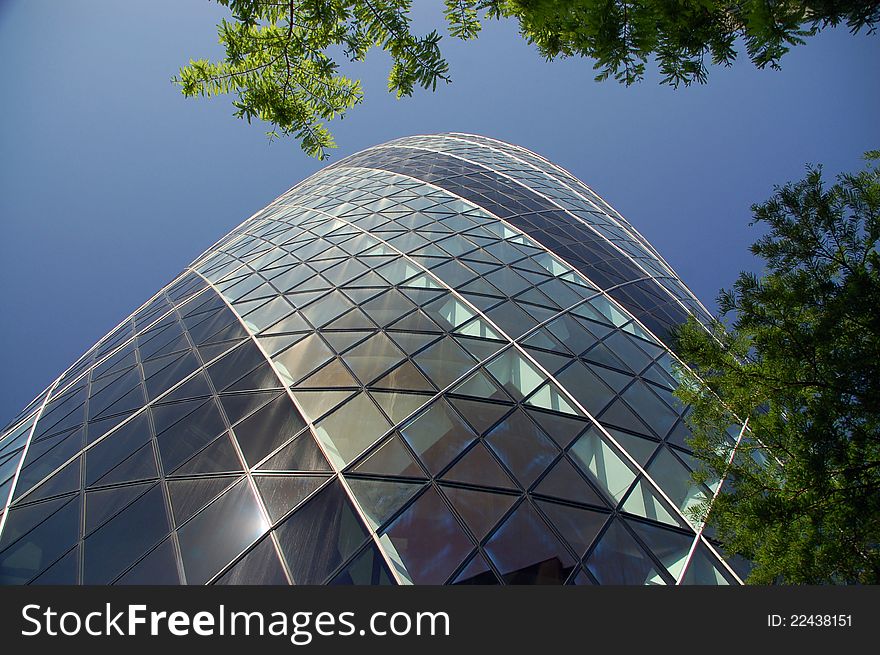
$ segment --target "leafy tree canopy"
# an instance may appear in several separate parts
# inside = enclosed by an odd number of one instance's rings
[[[728,328],[718,321],[709,332],[694,321],[682,327],[679,336],[680,353],[691,368],[679,370],[684,379],[677,395],[694,408],[690,418],[696,453],[704,463],[703,478],[719,479],[730,476],[712,505],[705,503],[696,510],[700,518],[707,516],[727,550],[748,557],[755,565],[748,581],[758,583],[880,583],[880,258],[877,247],[880,236],[880,150],[865,155],[869,163],[861,173],[839,175],[836,183],[826,189],[820,167],[808,168],[806,179],[777,189],[769,202],[753,206],[754,220],[769,229],[750,249],[767,263],[763,277],[742,272],[731,290],[722,291],[719,300],[721,314],[733,318]],[[748,424],[738,448],[727,431],[735,416]]]
[[[439,49],[441,35],[435,30],[421,37],[411,31],[411,0],[215,0],[230,9],[233,17],[218,24],[219,39],[226,52],[222,61],[191,60],[174,79],[186,97],[234,94],[235,115],[249,121],[256,117],[273,125],[270,136],[294,134],[308,154],[322,159],[335,144],[324,123],[344,113],[364,99],[360,82],[341,74],[336,58],[361,61],[376,46],[392,56],[387,87],[399,97],[411,95],[416,86],[434,90],[439,82],[450,82],[448,66]],[[446,27],[451,37],[468,40],[477,38],[485,18],[518,20],[521,35],[548,59],[581,55],[593,60],[599,81],[611,77],[628,85],[642,79],[648,60],[655,59],[664,83],[674,85],[706,82],[707,62],[729,65],[737,58],[736,43],[741,38],[750,59],[757,67],[775,67],[789,48],[826,27],[844,23],[854,32],[873,28],[880,19],[880,0],[558,0],[445,0]]]

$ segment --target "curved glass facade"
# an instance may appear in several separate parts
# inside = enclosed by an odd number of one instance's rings
[[[587,186],[541,157],[515,146],[475,135],[447,134],[404,138],[354,154],[298,184],[231,232],[97,344],[26,408],[0,437],[0,583],[201,584],[735,584],[741,581],[685,511],[714,489],[692,485],[683,409],[674,397],[667,329],[689,315],[709,315],[642,236]]]

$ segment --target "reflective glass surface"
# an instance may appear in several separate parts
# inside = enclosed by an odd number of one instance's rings
[[[685,409],[674,399],[669,329],[692,315],[705,322],[709,315],[647,241],[594,191],[545,159],[516,146],[476,135],[446,134],[402,138],[341,160],[294,186],[215,244],[67,369],[0,433],[0,583],[378,584],[737,584],[737,574],[687,520],[687,510],[713,490],[691,484]]]

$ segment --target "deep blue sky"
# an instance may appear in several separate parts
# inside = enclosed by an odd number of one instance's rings
[[[203,0],[153,0],[149,2],[9,0],[0,2],[0,67],[4,100],[0,104],[0,222],[0,277],[3,294],[0,354],[0,423],[9,419],[84,351],[224,233],[322,165],[304,156],[293,141],[268,143],[261,129],[232,118],[228,99],[185,100],[168,80],[187,59],[218,54],[214,25],[225,10]],[[758,233],[748,226],[750,204],[769,198],[774,184],[801,178],[805,162],[823,162],[829,174],[858,168],[862,151],[880,146],[880,37],[851,36],[843,29],[829,30],[786,56],[782,71],[756,71],[748,62],[711,72],[709,85],[675,90],[657,85],[655,76],[630,89],[613,82],[595,83],[590,63],[579,59],[547,64],[517,35],[513,24],[489,23],[477,43],[445,42],[454,83],[400,102],[385,92],[386,58],[379,52],[349,71],[363,79],[368,98],[343,121],[331,125],[340,146],[332,160],[401,135],[463,130],[496,137],[528,147],[573,172],[618,209],[652,242],[700,298],[711,307],[718,288],[729,285],[740,270],[757,266],[746,250]]]

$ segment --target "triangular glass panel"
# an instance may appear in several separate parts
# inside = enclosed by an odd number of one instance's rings
[[[80,463],[81,457],[78,457],[36,487],[25,496],[25,502],[31,502],[74,491],[80,490]],[[16,488],[15,497],[21,499],[23,493],[29,490],[25,487],[20,489]]]
[[[459,574],[452,580],[451,584],[458,585],[496,585],[500,583],[481,554],[477,553]]]
[[[272,357],[276,368],[281,375],[282,380],[287,385],[291,385],[301,379],[332,358],[333,354],[319,336],[313,333],[291,347]]]
[[[274,524],[292,509],[298,505],[329,479],[329,476],[311,476],[295,475],[273,476],[258,475],[253,478],[263,499],[271,520]]]
[[[421,478],[425,477],[424,472],[416,463],[398,435],[393,435],[352,469],[352,473],[367,475],[392,476],[397,476]]]
[[[563,584],[573,569],[576,561],[553,533],[530,503],[524,500],[485,545],[485,551],[491,559],[507,584]]]
[[[402,435],[421,459],[431,473],[436,474],[441,470],[471,443],[477,437],[474,433],[451,407],[444,401],[440,400],[401,430]]]
[[[30,585],[74,585],[77,583],[79,570],[79,546],[76,546],[37,577],[28,583]]]
[[[607,424],[626,430],[637,433],[652,434],[645,425],[623,401],[618,397],[610,406],[599,415],[600,423]]]
[[[236,477],[208,477],[204,478],[181,480],[168,480],[166,483],[170,496],[175,525],[179,526],[186,522],[199,511],[206,506],[223,491],[240,479]]]
[[[370,394],[377,402],[386,414],[395,425],[400,423],[432,399],[432,395],[371,391]]]
[[[533,493],[570,501],[604,507],[608,505],[599,495],[583,478],[575,469],[566,457],[562,457],[551,470],[538,484],[533,491]]]
[[[312,391],[295,388],[292,392],[299,406],[303,411],[306,419],[313,422],[320,418],[329,411],[354,395],[355,391]]]
[[[333,481],[299,508],[275,530],[282,551],[287,561],[294,584],[320,584],[363,545],[369,534],[352,507],[339,481]]]
[[[61,498],[55,498],[39,503],[11,508],[9,512],[0,543],[0,551],[40,524],[44,522],[47,518],[70,502],[73,496],[68,496]]]
[[[342,288],[371,287],[380,287],[384,288],[388,285],[387,281],[375,272],[371,270],[362,276],[347,284]]]
[[[210,444],[173,472],[176,475],[186,475],[202,473],[221,473],[242,471],[243,467],[232,445],[228,433],[224,433]]]
[[[265,391],[260,392],[254,392],[234,394],[225,394],[220,396],[221,403],[230,424],[234,424],[257,409],[279,396],[280,392]]]
[[[481,318],[477,317],[455,330],[456,334],[464,335],[482,339],[487,339],[502,340],[502,337],[485,322]]]
[[[541,426],[544,431],[563,449],[567,447],[585,428],[592,424],[581,418],[567,416],[538,410],[530,408],[525,408],[526,413]]]
[[[510,342],[475,338],[456,335],[455,338],[456,342],[463,346],[474,358],[480,361],[488,360],[506,346]]]
[[[222,570],[242,552],[261,537],[270,527],[260,511],[258,502],[249,484],[244,478],[177,530],[181,553],[188,584],[204,584]]]
[[[318,298],[325,296],[329,287],[329,283],[316,281],[319,279],[317,276],[310,281],[303,284],[298,287],[296,292],[286,293],[285,298],[298,309],[302,308],[309,303]],[[313,286],[318,287],[322,290],[306,290],[300,291],[298,290]]]
[[[205,345],[198,348],[200,354],[205,362],[209,362],[231,349],[243,341],[241,338],[240,340],[226,341]]]
[[[392,427],[366,393],[360,393],[315,424],[315,434],[333,463],[339,468],[343,468]]]
[[[438,339],[438,334],[429,334],[410,332],[389,332],[388,334],[406,354],[411,356],[429,344]]]
[[[607,428],[610,434],[618,444],[632,456],[634,460],[644,467],[659,445],[656,441],[629,434],[613,428]],[[686,479],[690,473],[684,473]]]
[[[311,331],[312,327],[305,321],[301,315],[297,312],[290,315],[268,326],[264,331],[265,334],[296,333]]]
[[[303,380],[294,387],[295,389],[353,387],[359,387],[360,383],[355,379],[344,365],[340,359],[336,358]]]
[[[721,585],[736,584],[735,579],[730,574],[710,552],[701,541],[694,552],[690,563],[682,579],[681,584],[686,585]]]
[[[86,535],[98,528],[108,519],[137,498],[151,488],[151,483],[145,483],[92,491],[85,494],[86,507],[85,526],[84,525]]]
[[[211,391],[208,385],[207,378],[203,372],[199,372],[193,377],[162,398],[162,402],[171,402],[188,399],[203,398],[211,395]]]
[[[343,353],[354,345],[364,340],[376,332],[375,330],[363,331],[329,332],[325,330],[321,333],[336,353]]]
[[[213,583],[220,585],[287,585],[288,581],[271,538],[266,537],[256,546],[219,578]]]
[[[499,419],[511,409],[510,405],[463,399],[453,398],[449,398],[449,402],[455,406],[477,433],[481,435],[498,422]]]
[[[224,390],[229,392],[268,389],[281,387],[278,376],[268,362],[264,362],[251,372],[225,388]]]
[[[571,357],[534,349],[527,348],[528,353],[532,357],[551,375],[555,375],[561,369],[572,361]]]
[[[473,549],[473,545],[436,491],[429,486],[380,536],[380,542],[394,564],[398,576],[409,583],[418,584],[443,584]],[[437,549],[436,544],[443,544],[443,549]]]
[[[5,548],[0,554],[0,584],[25,584],[32,578],[47,568],[73,546],[79,538],[80,524],[80,495],[75,495],[71,501],[66,503],[46,520],[28,533],[29,536]],[[11,510],[4,533],[3,544],[7,542],[6,534],[17,515]],[[40,544],[41,548],[35,548],[35,544]]]
[[[307,471],[311,472],[330,471],[330,467],[309,431],[305,431],[283,447],[257,468],[266,471]]]
[[[448,337],[428,347],[414,358],[417,365],[424,371],[428,378],[436,384],[438,388],[444,388],[460,377],[475,365],[475,361],[452,339]]]
[[[537,348],[554,351],[567,354],[567,350],[555,340],[547,330],[548,329],[541,327],[520,342],[524,345],[530,348]]]
[[[371,528],[375,530],[381,526],[424,486],[423,483],[418,483],[359,479],[361,478],[345,477]]]
[[[173,470],[197,451],[203,447],[224,431],[225,425],[215,401],[210,400],[158,435],[157,440],[164,470]]]
[[[555,444],[518,408],[490,432],[486,435],[486,442],[495,452],[524,488],[528,489],[540,475],[558,455],[559,451]]]
[[[442,331],[436,323],[434,323],[423,311],[416,311],[408,315],[388,326],[392,330],[396,330],[408,332],[429,332],[438,333]]]
[[[402,292],[411,300],[418,305],[427,304],[446,292],[442,289],[435,285],[433,288],[402,288]]]
[[[634,520],[626,520],[630,527],[650,550],[661,562],[673,579],[678,579],[683,569],[695,537],[692,533],[688,534],[666,529],[655,525],[650,525]]]
[[[675,515],[666,505],[643,478],[639,480],[623,504],[622,510],[635,515],[671,525],[682,527],[687,527],[686,522]]]
[[[639,585],[670,584],[674,582],[665,578],[658,570],[653,561],[625,528],[621,520],[617,519],[612,521],[610,526],[601,537],[586,562],[587,568],[601,585]]]
[[[635,475],[630,466],[620,454],[608,443],[603,439],[595,428],[589,428],[575,443],[569,451],[578,465],[588,476],[595,483],[615,501],[620,501],[635,479]]]
[[[505,401],[510,401],[509,396],[493,381],[481,370],[477,371],[451,390],[452,393],[485,399],[491,399]]]
[[[346,363],[360,380],[366,384],[377,378],[402,360],[404,355],[384,332],[380,332],[346,352],[342,357]]]
[[[580,557],[586,552],[608,519],[609,514],[596,512],[570,506],[544,501],[537,501],[539,508],[545,513],[567,543]]]
[[[631,374],[620,372],[606,367],[584,361],[584,365],[605,383],[611,387],[614,391],[618,393],[633,381],[633,377]]]
[[[83,542],[83,583],[87,585],[106,584],[111,582],[156,545],[169,533],[169,528],[162,488],[158,483],[87,537]]]
[[[335,585],[368,585],[372,586],[383,585],[391,585],[395,584],[379,551],[375,544],[369,544],[352,562],[335,576],[328,584]]]
[[[510,478],[485,447],[482,441],[479,441],[441,477],[444,481],[457,482],[482,486],[495,487],[506,489],[516,489],[516,486]]]
[[[456,511],[464,520],[478,541],[482,540],[491,531],[501,518],[517,500],[519,496],[504,494],[500,494],[464,488],[443,486],[442,491],[451,502]]]
[[[564,396],[558,386],[552,382],[548,382],[538,389],[531,397],[526,400],[527,404],[552,411],[573,415],[580,415],[579,411],[569,403],[568,399]]]
[[[153,418],[153,422],[156,428],[156,434],[160,434],[182,419],[190,414],[200,407],[208,405],[211,401],[197,400],[191,400],[185,402],[169,404],[156,405],[152,405]]]
[[[337,290],[328,293],[299,311],[310,323],[316,327],[320,327],[332,321],[353,307],[353,305],[344,294]]]
[[[259,410],[233,427],[233,433],[249,466],[253,466],[271,452],[294,436],[307,426],[297,411],[287,394],[283,394]]]
[[[381,389],[388,389],[435,392],[434,388],[417,368],[408,360],[405,360],[402,364],[374,382],[370,387]]]
[[[518,353],[514,348],[510,348],[487,365],[486,367],[493,376],[516,400],[520,400],[529,394],[541,384],[545,379],[542,373]]]

